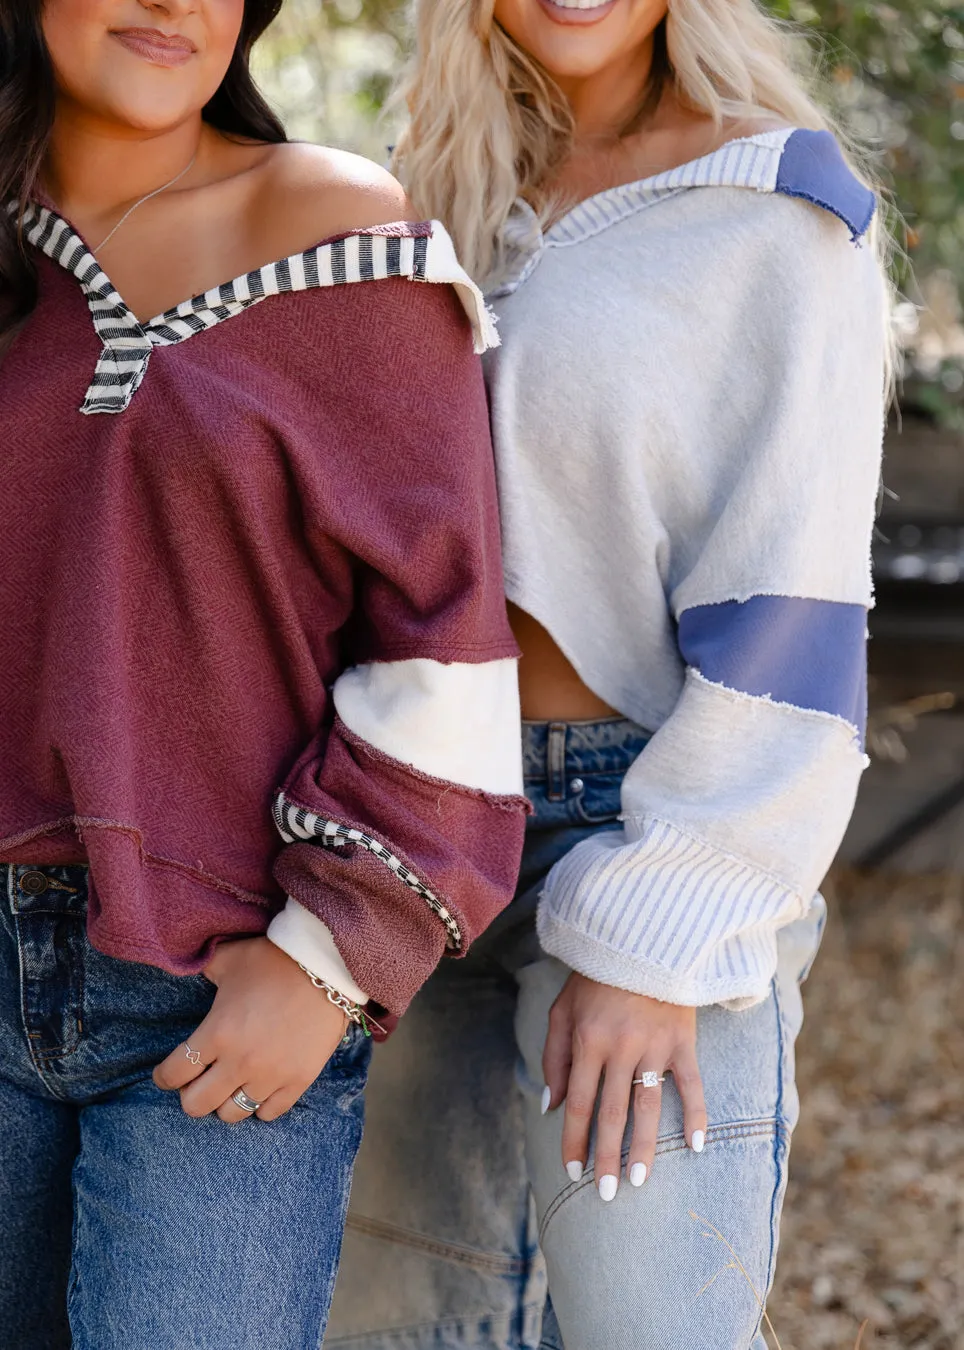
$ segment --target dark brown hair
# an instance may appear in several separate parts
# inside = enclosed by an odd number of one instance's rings
[[[5,209],[11,201],[25,208],[35,192],[53,126],[55,106],[55,78],[41,27],[41,0],[0,0],[0,353],[37,304],[37,273],[21,237],[20,212]],[[246,0],[241,30],[231,64],[219,88],[202,112],[205,121],[223,132],[267,143],[284,142],[285,130],[256,87],[248,67],[252,46],[279,13],[283,0]]]

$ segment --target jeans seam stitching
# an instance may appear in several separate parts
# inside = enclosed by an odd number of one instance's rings
[[[470,1249],[425,1236],[400,1227],[358,1215],[349,1215],[347,1226],[355,1231],[378,1240],[395,1243],[449,1260],[455,1263],[489,1271],[499,1275],[523,1275],[527,1269],[527,1262],[521,1258],[500,1257],[483,1252],[474,1252]]]
[[[753,1342],[761,1333],[766,1303],[774,1279],[777,1242],[777,1228],[779,1216],[778,1199],[780,1193],[782,1177],[781,1162],[781,1151],[784,1146],[785,1129],[783,1123],[784,1077],[784,1052],[786,1041],[786,1032],[778,980],[774,978],[772,984],[775,1003],[777,1035],[778,1039],[776,1117],[776,1130],[774,1135],[773,1158],[775,1176],[770,1208],[769,1247],[765,1288],[759,1293],[763,1304],[756,1328],[748,1350],[752,1350]]]
[[[23,944],[19,914],[14,910],[13,918],[17,949],[18,964],[20,980],[19,1003],[21,1023],[27,1050],[31,1064],[40,1081],[49,1094],[57,1100],[65,1101],[69,1098],[50,1081],[45,1071],[44,1055],[36,1049],[32,1042],[28,1013],[25,1000],[26,994],[26,974]]]
[[[782,1129],[777,1115],[743,1123],[709,1127],[706,1133],[705,1146],[737,1139],[779,1137]],[[572,1183],[561,1191],[548,1207],[539,1229],[539,1240],[541,1244],[551,1222],[562,1207],[580,1191],[594,1184],[594,1168],[590,1167],[579,1183]],[[675,1141],[671,1147],[657,1148],[657,1157],[688,1150],[683,1134],[666,1137]],[[622,1150],[623,1162],[628,1157],[628,1150]]]

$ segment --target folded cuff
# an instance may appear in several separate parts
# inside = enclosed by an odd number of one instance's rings
[[[586,839],[556,864],[549,874],[539,907],[538,930],[542,948],[588,978],[675,1004],[701,1006],[720,1003],[732,1008],[747,1007],[766,998],[777,964],[777,935],[781,927],[801,917],[808,903],[781,880],[662,821],[650,819],[634,842],[609,832]]]
[[[369,1001],[369,996],[353,979],[329,929],[319,918],[289,897],[285,908],[276,915],[267,929],[267,937],[296,962],[354,1003],[363,1006]]]

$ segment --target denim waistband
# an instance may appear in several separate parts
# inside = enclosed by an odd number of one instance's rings
[[[44,865],[11,863],[0,865],[0,887],[11,912],[15,914],[83,915],[88,903],[89,870],[86,864]]]
[[[594,721],[550,722],[523,721],[522,731],[525,790],[534,805],[541,829],[561,813],[553,807],[565,805],[563,815],[581,823],[618,813],[619,788],[623,777],[652,734],[629,719],[613,717]]]

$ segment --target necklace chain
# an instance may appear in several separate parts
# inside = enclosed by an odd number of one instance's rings
[[[95,254],[101,252],[134,212],[146,202],[168,190],[188,174],[195,164],[197,159],[197,153],[195,153],[188,164],[173,178],[161,186],[144,195],[129,208],[101,242],[91,251]]]

